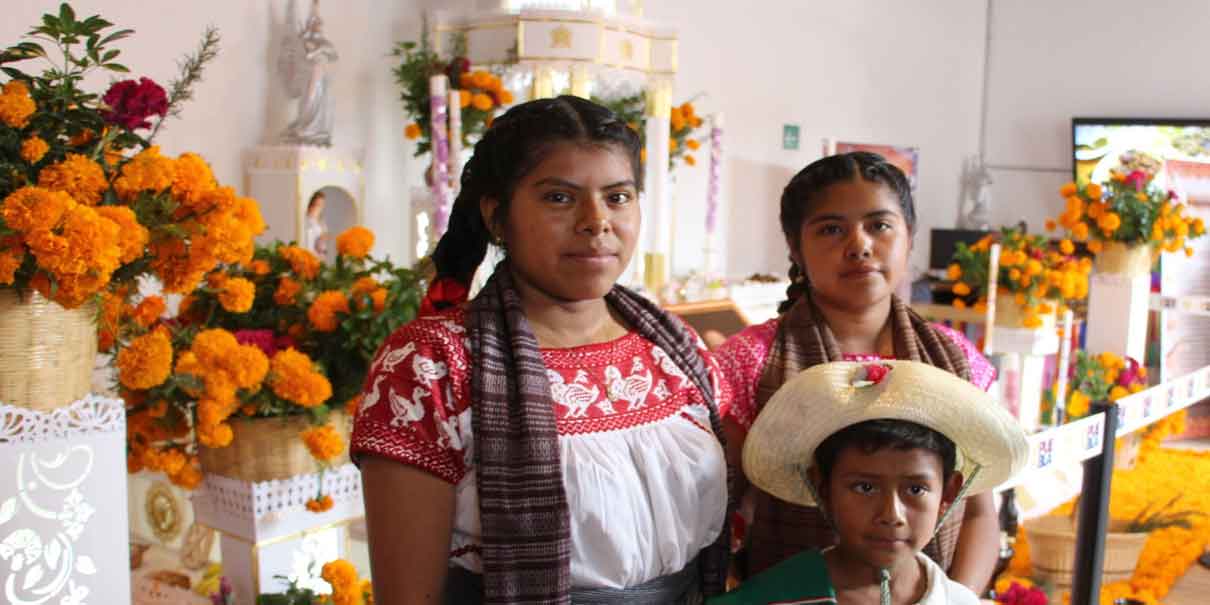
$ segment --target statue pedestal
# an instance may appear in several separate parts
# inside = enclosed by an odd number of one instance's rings
[[[330,592],[329,585],[317,576],[322,565],[337,558],[347,558],[349,551],[349,524],[365,516],[359,471],[351,463],[323,474],[324,493],[332,497],[335,505],[322,513],[309,512],[304,503],[317,493],[319,473],[300,475],[278,481],[250,482],[209,474],[192,496],[198,522],[219,532],[223,573],[232,584],[237,605],[252,605],[259,594],[284,592],[286,586],[277,576],[297,578],[301,587],[309,587],[321,592]]]
[[[245,151],[246,192],[258,201],[268,228],[261,236],[262,241],[282,240],[303,243],[306,226],[306,212],[311,196],[317,191],[324,191],[326,201],[324,220],[332,238],[347,228],[364,223],[364,176],[362,162],[355,152],[337,147],[289,146],[261,146]],[[328,249],[334,252],[334,244]]]

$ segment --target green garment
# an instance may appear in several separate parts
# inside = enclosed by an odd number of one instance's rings
[[[835,593],[829,577],[823,556],[819,551],[809,550],[788,559],[747,580],[736,590],[707,600],[708,605],[786,605],[837,604]]]

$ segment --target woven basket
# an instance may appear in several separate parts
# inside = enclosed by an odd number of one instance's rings
[[[1094,267],[1097,272],[1107,274],[1116,274],[1131,277],[1149,274],[1154,260],[1151,246],[1146,244],[1132,246],[1128,246],[1120,242],[1110,242],[1105,244],[1103,250],[1095,256]]]
[[[1063,516],[1047,516],[1025,522],[1032,572],[1036,577],[1053,581],[1058,588],[1065,589],[1072,585],[1076,546],[1076,531],[1071,518]],[[1131,578],[1140,555],[1149,536],[1147,533],[1126,533],[1113,530],[1122,526],[1120,521],[1112,521],[1106,534],[1104,559],[1102,564],[1103,584]]]
[[[1014,301],[1013,294],[1006,290],[1002,289],[998,291],[995,312],[995,324],[1000,327],[1025,329],[1022,323],[1024,316],[1020,306]],[[1040,314],[1039,318],[1043,325],[1035,329],[1044,330],[1051,330],[1055,329],[1057,322],[1055,309],[1058,305],[1053,301],[1049,301],[1052,308],[1051,313]]]
[[[97,336],[94,307],[89,304],[70,311],[32,291],[0,287],[0,402],[30,409],[46,411],[68,405],[84,397],[91,389],[91,379],[96,356]]]
[[[269,418],[234,418],[229,421],[233,431],[233,441],[225,448],[198,447],[202,472],[250,482],[259,482],[285,479],[293,476],[318,472],[317,463],[301,440],[300,434],[313,426],[308,415]],[[332,463],[335,467],[348,462],[347,449],[350,433],[350,421],[342,411],[333,411],[329,417],[329,424],[336,428],[346,445],[345,450]]]

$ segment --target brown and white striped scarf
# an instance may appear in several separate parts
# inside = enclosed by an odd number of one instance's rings
[[[482,530],[484,603],[570,603],[570,514],[562,480],[555,413],[541,351],[523,311],[506,260],[498,265],[493,276],[469,306],[467,320],[472,368],[473,427]],[[722,443],[723,435],[710,378],[695,337],[677,319],[630,290],[615,285],[605,300],[641,336],[663,349],[698,388],[710,410],[712,429]],[[714,544],[699,554],[703,593],[707,596],[723,592],[729,554],[729,525],[725,525]]]
[[[756,388],[757,414],[785,381],[803,370],[818,364],[842,360],[842,354],[832,332],[808,295],[804,295],[781,317],[765,368]],[[750,574],[755,574],[807,549],[818,549],[833,545],[836,539],[833,529],[817,507],[805,507],[784,501],[757,489],[754,520],[749,539]],[[963,351],[947,337],[934,330],[931,325],[897,297],[893,297],[891,314],[895,358],[924,362],[970,380],[970,366]],[[960,501],[923,551],[945,569],[949,569],[957,543],[965,504]]]

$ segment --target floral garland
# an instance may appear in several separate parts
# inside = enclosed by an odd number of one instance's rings
[[[951,288],[955,296],[953,306],[960,308],[972,307],[981,311],[986,309],[989,285],[990,246],[1000,242],[999,272],[997,276],[998,304],[1016,304],[1023,312],[1021,323],[1025,328],[1039,328],[1042,324],[1041,316],[1060,310],[1064,306],[1086,298],[1092,265],[1091,259],[1074,257],[1074,243],[1064,240],[1055,245],[1042,236],[1030,236],[1015,228],[1005,228],[998,235],[988,235],[972,245],[958,243],[948,270],[948,278],[954,282]]]
[[[1206,230],[1202,219],[1186,216],[1174,190],[1163,191],[1152,182],[1161,167],[1161,162],[1141,152],[1129,152],[1121,156],[1119,169],[1110,171],[1110,179],[1106,184],[1090,183],[1082,186],[1066,183],[1059,191],[1066,201],[1066,209],[1058,218],[1047,222],[1047,230],[1062,229],[1077,241],[1087,241],[1091,252],[1100,253],[1108,242],[1118,242],[1128,245],[1150,245],[1155,251],[1180,252],[1192,257],[1193,249],[1187,246],[1187,241],[1204,235]]]
[[[1182,506],[1191,510],[1210,511],[1210,452],[1191,452],[1159,448],[1152,445],[1133,470],[1115,470],[1110,505],[1110,515],[1115,518],[1132,518],[1149,507],[1170,501],[1179,495]],[[1191,528],[1172,527],[1152,531],[1137,564],[1133,576],[1128,580],[1106,584],[1102,588],[1100,603],[1111,605],[1119,598],[1131,598],[1150,605],[1157,605],[1169,592],[1178,579],[1188,571],[1210,542],[1210,517],[1193,518]],[[1008,588],[1013,581],[1025,585],[1031,573],[1029,546],[1022,527],[1015,543],[1015,554],[1006,571],[996,580],[997,591]],[[1070,515],[1074,504],[1069,502],[1051,513],[1057,515]],[[1179,413],[1169,418],[1168,430],[1178,430],[1183,421],[1175,418]]]
[[[461,113],[461,132],[463,148],[470,148],[490,125],[497,110],[514,102],[513,93],[505,88],[499,75],[483,70],[471,71],[470,61],[466,58],[466,40],[464,35],[451,36],[453,51],[449,58],[443,59],[429,45],[427,34],[423,32],[420,43],[408,41],[397,44],[392,54],[400,59],[400,64],[393,69],[396,80],[401,89],[400,97],[409,121],[404,132],[406,139],[417,140],[416,157],[431,151],[430,78],[436,75],[447,75],[452,87],[459,88],[459,106]],[[421,31],[427,32],[427,24]]]
[[[672,108],[670,114],[669,147],[669,168],[674,171],[679,161],[689,166],[695,166],[697,161],[692,152],[699,150],[706,136],[696,134],[704,122],[702,117],[697,114],[692,99]],[[592,101],[609,109],[639,134],[641,140],[645,140],[646,112],[646,92],[641,92],[636,94],[609,98],[592,97]],[[642,161],[646,163],[646,153],[645,148],[641,154]]]
[[[252,254],[253,238],[265,229],[256,201],[236,195],[232,188],[218,185],[204,159],[188,152],[176,158],[163,157],[151,141],[167,117],[176,115],[200,78],[203,66],[217,54],[218,35],[209,29],[196,54],[184,59],[180,76],[166,91],[149,78],[116,82],[101,96],[79,88],[80,82],[98,69],[121,74],[129,69],[115,60],[121,52],[107,46],[132,34],[131,30],[108,31],[112,24],[96,15],[79,20],[67,3],[55,14],[49,14],[19,43],[0,52],[0,63],[9,77],[0,94],[0,287],[34,290],[68,308],[77,307],[110,288],[131,286],[141,275],[155,275],[170,292],[188,292],[217,265],[245,260]],[[41,43],[52,43],[64,62],[37,75],[7,65],[38,57],[55,62],[55,57]]]
[[[299,436],[323,473],[345,449],[343,438],[327,419],[333,409],[355,415],[370,359],[388,334],[415,315],[420,300],[416,276],[409,270],[369,257],[375,236],[367,228],[353,227],[336,238],[337,260],[329,265],[301,247],[279,244],[257,249],[248,264],[235,264],[207,275],[202,286],[183,299],[176,317],[164,320],[165,301],[154,295],[131,307],[119,294],[108,297],[102,306],[101,331],[116,348],[115,362],[128,416],[128,468],[132,473],[144,468],[162,471],[181,487],[194,488],[202,478],[196,455],[198,445],[216,449],[229,445],[234,436],[229,420],[233,417],[275,417],[306,414],[314,426]],[[333,499],[319,492],[306,506],[316,513],[331,508]]]

